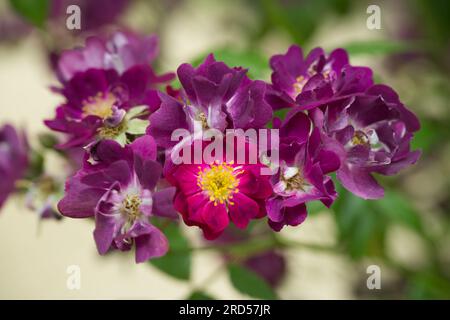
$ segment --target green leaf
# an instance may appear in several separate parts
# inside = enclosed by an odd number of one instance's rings
[[[407,291],[408,298],[413,299],[422,299],[420,300],[429,299],[450,299],[450,279],[437,273],[427,271],[416,273],[409,281]]]
[[[38,135],[38,139],[42,147],[48,149],[54,149],[56,144],[58,143],[58,139],[57,138],[54,134],[50,133],[42,133]]]
[[[386,190],[384,198],[379,200],[374,203],[380,213],[385,215],[389,219],[393,221],[401,223],[418,232],[422,232],[422,227],[420,218],[417,212],[409,201],[399,193],[394,190]]]
[[[266,28],[270,30],[277,29],[285,29],[297,44],[305,45],[316,29],[321,25],[322,21],[318,17],[326,16],[331,11],[335,11],[343,13],[347,10],[348,6],[344,3],[349,0],[326,0],[304,1],[284,1],[263,0],[254,2],[262,4],[263,16],[266,20]]]
[[[140,106],[138,106],[134,107],[129,110],[128,111],[126,115],[127,120],[129,120],[149,113],[149,109],[148,106],[144,105]]]
[[[415,133],[414,138],[411,146],[413,150],[422,149],[425,153],[433,149],[433,147],[440,143],[444,137],[449,136],[447,122],[443,125],[436,121],[432,121],[428,119],[421,119],[421,129]]]
[[[258,275],[244,267],[234,264],[230,264],[228,267],[228,271],[231,282],[236,289],[240,292],[248,295],[255,298],[266,299],[276,299],[276,295],[268,284]]]
[[[186,299],[189,300],[215,300],[213,297],[206,293],[202,291],[195,291]]]
[[[337,184],[339,191],[339,196],[333,207],[339,232],[340,241],[347,249],[350,256],[356,259],[366,256],[370,256],[379,255],[384,248],[386,222],[382,214],[376,211],[374,207],[374,201],[361,199],[346,191]]]
[[[115,141],[121,145],[123,148],[126,145],[128,140],[125,132],[123,132],[113,139]]]
[[[274,117],[277,117],[281,119],[282,120],[284,120],[287,114],[290,110],[289,108],[284,108],[282,109],[281,109],[274,111]]]
[[[29,154],[29,163],[26,174],[25,175],[26,178],[31,180],[35,179],[43,174],[44,170],[44,155],[41,153],[35,150],[31,150]]]
[[[10,0],[11,7],[20,15],[26,20],[35,26],[41,28],[43,28],[49,12],[49,0]]]
[[[148,120],[144,120],[137,118],[130,120],[128,123],[127,133],[135,135],[141,135],[145,134],[147,126],[149,125],[149,121]]]
[[[308,215],[315,215],[315,214],[329,210],[326,206],[324,206],[322,202],[318,201],[312,201],[305,204],[307,205],[307,209]]]
[[[396,42],[384,40],[379,40],[375,41],[363,41],[353,42],[343,46],[348,52],[351,56],[360,55],[383,55],[396,53],[408,51],[415,49],[415,47],[408,43]]]
[[[332,208],[334,210],[341,243],[346,247],[351,257],[356,258],[360,258],[364,256],[376,256],[381,254],[384,249],[385,237],[388,228],[395,223],[403,225],[422,235],[425,235],[419,214],[408,200],[401,194],[397,191],[391,188],[386,188],[384,198],[376,200],[365,200],[355,196],[338,185],[339,192],[339,196]]]
[[[170,246],[169,252],[164,256],[160,258],[151,260],[150,263],[160,270],[171,276],[181,280],[189,280],[191,272],[191,252],[188,240],[184,236],[181,232],[179,225],[175,223],[171,223],[166,226],[160,227],[168,239]]]
[[[271,71],[270,71],[267,58],[263,56],[259,53],[255,51],[239,51],[231,49],[225,48],[224,49],[214,50],[214,56],[217,61],[222,61],[230,67],[242,67],[248,69],[248,77],[255,79],[268,79]],[[194,60],[193,65],[198,65],[202,63],[206,56],[206,54],[201,55],[201,56]]]

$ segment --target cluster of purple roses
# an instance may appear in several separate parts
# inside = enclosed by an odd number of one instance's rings
[[[330,174],[336,172],[336,177],[348,191],[365,199],[376,199],[383,196],[383,189],[371,174],[393,175],[418,160],[420,151],[410,151],[410,141],[420,126],[417,117],[401,103],[397,94],[390,87],[374,83],[371,68],[350,66],[347,53],[341,48],[327,54],[317,47],[305,57],[300,47],[293,45],[283,54],[273,56],[270,60],[272,70],[271,83],[248,78],[246,69],[227,66],[210,55],[197,67],[183,63],[175,74],[156,75],[150,64],[158,54],[158,41],[156,37],[143,37],[123,32],[118,32],[106,39],[94,37],[88,39],[84,47],[64,52],[59,57],[56,72],[61,85],[53,90],[64,96],[65,102],[57,108],[55,118],[45,122],[50,129],[64,133],[66,138],[57,148],[67,149],[85,148],[83,164],[76,174],[67,180],[63,199],[57,205],[63,216],[75,218],[95,217],[94,237],[100,255],[112,249],[129,250],[135,246],[137,263],[163,255],[168,251],[168,240],[152,221],[161,218],[177,219],[179,212],[187,225],[200,227],[206,239],[215,239],[223,233],[231,222],[239,228],[245,228],[252,219],[267,218],[271,228],[278,232],[285,226],[297,226],[305,220],[307,213],[306,202],[319,200],[329,208],[337,196]],[[183,128],[194,134],[199,125],[204,129],[259,129],[271,127],[279,129],[279,145],[280,165],[278,172],[272,176],[260,175],[260,168],[269,164],[259,161],[255,164],[239,164],[219,159],[212,163],[174,165],[167,156],[177,143],[170,140],[173,130]],[[276,118],[277,110],[288,109],[285,119]],[[9,129],[5,128],[0,137],[0,147],[8,136]],[[175,89],[169,84],[177,76],[181,89]]]

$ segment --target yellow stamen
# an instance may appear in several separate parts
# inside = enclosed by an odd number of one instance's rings
[[[115,96],[110,93],[106,94],[99,93],[95,96],[90,98],[83,102],[83,106],[82,110],[83,112],[83,116],[87,116],[92,115],[97,116],[103,119],[110,117],[113,113],[112,108],[116,100]]]
[[[305,181],[303,177],[300,172],[296,174],[296,175],[289,179],[285,181],[286,183],[286,189],[289,190],[301,190],[305,191],[304,186],[305,188]]]
[[[353,145],[368,145],[369,143],[369,139],[365,133],[359,130],[354,133],[354,134],[351,141]]]
[[[121,210],[122,213],[126,218],[128,222],[133,222],[141,216],[140,206],[142,202],[141,198],[137,195],[127,195],[125,199],[123,200]]]
[[[210,129],[209,128],[207,121],[207,118],[205,114],[206,113],[200,112],[201,113],[197,114],[196,120],[201,122],[202,128],[204,130]]]
[[[306,182],[301,170],[301,168],[295,167],[290,167],[285,170],[281,176],[282,183],[283,181],[284,183],[286,192],[287,191],[295,191],[299,190],[306,191],[307,186],[308,188],[308,183]]]
[[[329,80],[331,71],[330,69],[325,69],[327,70],[323,70],[322,73],[323,77],[328,80]]]
[[[125,118],[119,125],[115,127],[111,127],[105,126],[98,128],[97,132],[100,138],[105,139],[113,139],[115,138],[124,132],[128,129],[128,125],[126,120],[125,122]]]
[[[211,165],[203,170],[199,167],[199,171],[197,181],[197,185],[208,194],[210,200],[216,205],[219,203],[224,204],[234,205],[233,199],[233,195],[240,191],[238,190],[239,180],[238,175],[242,173],[242,170],[236,172],[236,167],[232,167],[230,164],[224,163],[217,163]]]
[[[294,91],[296,95],[300,94],[302,92],[303,88],[307,81],[307,79],[303,76],[299,76],[296,78],[296,82],[293,85]]]

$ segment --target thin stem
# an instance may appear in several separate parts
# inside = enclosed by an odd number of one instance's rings
[[[340,254],[342,253],[342,249],[336,246],[332,245],[326,245],[314,243],[308,243],[295,241],[279,237],[277,237],[276,240],[278,244],[278,247],[288,249],[304,249],[324,252],[336,254]]]
[[[218,268],[217,268],[204,279],[202,280],[200,284],[194,285],[196,284],[193,285],[190,292],[188,296],[191,296],[194,292],[199,291],[204,291],[207,286],[211,285],[212,282],[217,279],[217,275],[225,269],[226,263],[226,262],[220,264]]]
[[[206,245],[199,247],[192,247],[173,251],[174,253],[195,252],[212,250],[223,251],[228,251],[239,256],[246,256],[250,254],[256,254],[260,252],[272,249],[303,249],[327,252],[332,253],[342,253],[342,250],[337,247],[311,243],[300,242],[291,240],[283,239],[279,237],[267,237],[260,239],[253,239],[245,242],[221,244]]]

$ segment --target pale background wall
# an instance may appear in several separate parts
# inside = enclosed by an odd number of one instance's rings
[[[14,198],[9,200],[0,215],[0,299],[60,298],[77,299],[123,298],[149,299],[184,298],[192,287],[198,286],[215,271],[220,264],[220,259],[213,254],[204,252],[194,255],[193,278],[190,283],[178,281],[163,274],[147,264],[135,265],[131,254],[113,254],[103,258],[97,255],[92,235],[93,221],[66,219],[59,222],[47,221],[39,225],[37,217]],[[60,98],[50,92],[47,87],[55,82],[45,63],[46,59],[35,40],[31,37],[16,47],[0,47],[0,123],[10,122],[27,129],[31,136],[45,130],[41,120],[50,117]],[[198,1],[188,1],[171,15],[162,30],[162,66],[167,69],[174,68],[182,62],[188,61],[209,49],[232,42],[239,46],[238,29],[231,26],[223,28],[223,12],[231,12],[242,17],[243,22],[251,26],[254,20],[251,10],[245,7],[234,8],[226,2]],[[345,299],[353,297],[351,286],[364,274],[364,270],[354,270],[352,266],[344,257],[334,254],[313,252],[304,249],[289,251],[289,275],[279,291],[281,298],[294,299],[298,298]],[[361,14],[337,25],[335,21],[325,21],[314,42],[326,47],[342,44],[349,39],[365,39],[378,36],[365,28],[365,13],[363,8]],[[333,218],[329,215],[319,215],[309,218],[301,227],[285,231],[286,235],[307,243],[332,244],[335,238]],[[245,298],[232,288],[224,272],[220,272],[217,277],[208,287],[207,291],[219,298]],[[79,265],[81,269],[81,290],[69,291],[66,286],[67,275],[66,268],[70,265]],[[290,43],[275,33],[267,39],[267,45],[263,49],[267,54],[284,51]],[[151,13],[147,13],[149,21],[136,9],[130,13],[128,20],[135,24],[142,22],[151,24]],[[395,236],[397,245],[404,238],[401,229]],[[192,238],[198,239],[197,230],[187,230]],[[373,67],[377,61],[366,61]],[[405,246],[399,250],[405,253]]]

